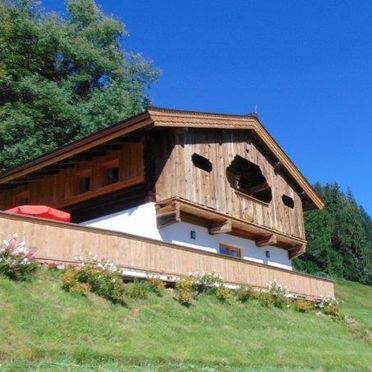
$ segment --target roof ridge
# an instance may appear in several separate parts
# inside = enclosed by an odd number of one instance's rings
[[[194,110],[190,110],[176,109],[163,107],[155,106],[149,106],[147,110],[148,111],[154,110],[155,111],[169,113],[181,113],[193,115],[200,115],[221,116],[232,117],[247,118],[258,118],[258,114],[254,113],[238,114],[227,113],[213,112]]]

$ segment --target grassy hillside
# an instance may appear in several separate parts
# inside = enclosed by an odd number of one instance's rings
[[[289,309],[266,308],[253,301],[243,304],[233,301],[229,304],[220,303],[215,297],[205,295],[191,308],[184,307],[172,299],[171,290],[162,298],[151,295],[147,300],[132,300],[127,308],[112,304],[93,296],[85,298],[65,293],[60,287],[60,273],[41,271],[32,283],[15,283],[0,276],[0,369],[5,371],[34,370],[98,370],[102,371],[123,370],[153,371],[196,370],[212,371],[219,370],[233,371],[254,370],[261,371],[322,369],[327,370],[367,370],[372,367],[372,344],[370,330],[372,326],[372,288],[344,281],[337,284],[337,293],[342,302],[343,313],[354,318],[345,320],[335,319],[313,313],[302,314]]]

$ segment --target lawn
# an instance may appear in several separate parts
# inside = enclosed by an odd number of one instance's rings
[[[246,371],[341,370],[372,370],[372,364],[372,288],[344,281],[338,283],[336,287],[346,319],[336,319],[317,313],[298,313],[291,309],[266,308],[253,300],[243,304],[234,300],[229,303],[222,303],[212,296],[204,295],[190,309],[175,302],[171,289],[162,297],[151,295],[145,300],[130,300],[127,307],[112,304],[93,296],[86,298],[64,292],[61,288],[61,273],[42,270],[32,282],[16,283],[0,276],[0,368],[5,371],[34,370],[46,371],[51,370],[103,371],[122,370],[155,371],[194,370],[217,371]]]

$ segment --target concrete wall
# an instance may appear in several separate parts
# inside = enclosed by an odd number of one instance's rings
[[[133,234],[167,242],[207,251],[215,253],[219,253],[219,245],[223,243],[241,248],[242,258],[252,261],[282,268],[292,270],[292,264],[289,258],[286,250],[271,246],[262,248],[258,248],[253,241],[228,234],[224,234],[210,235],[206,228],[188,223],[182,222],[170,225],[159,230],[157,227],[155,205],[154,203],[149,203],[124,211],[102,217],[82,223],[82,225],[96,227]],[[195,231],[195,239],[191,239],[191,231]],[[270,251],[270,258],[266,258],[266,251]]]

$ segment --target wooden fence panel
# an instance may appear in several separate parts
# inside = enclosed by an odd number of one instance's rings
[[[248,285],[259,288],[265,288],[268,281],[276,280],[282,284],[287,286],[290,292],[312,298],[329,297],[334,297],[334,285],[332,281],[322,278],[239,259],[229,257],[132,235],[95,228],[46,220],[0,212],[0,239],[7,239],[15,233],[29,245],[37,249],[36,255],[39,259],[66,262],[72,262],[76,256],[85,256],[90,252],[110,258],[118,265],[126,268],[155,273],[173,275],[184,275],[193,272],[208,272],[217,271],[226,283]]]

